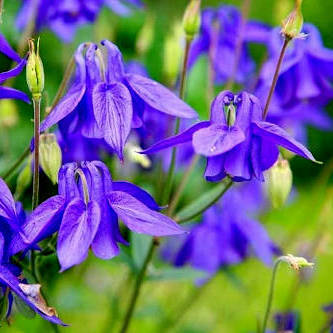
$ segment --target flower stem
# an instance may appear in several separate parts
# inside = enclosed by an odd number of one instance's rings
[[[138,299],[141,289],[146,273],[149,264],[153,256],[155,250],[159,243],[157,239],[154,239],[152,242],[144,262],[138,274],[135,284],[133,292],[131,296],[130,302],[126,312],[122,327],[121,326],[120,333],[125,333],[128,329],[132,318],[136,303]]]
[[[273,268],[269,291],[267,304],[265,314],[261,332],[264,333],[266,332],[267,325],[271,310],[272,303],[274,295],[275,283],[277,270],[279,265],[279,264],[284,260],[280,257],[275,260]]]
[[[266,119],[268,112],[269,107],[276,85],[279,75],[283,59],[288,45],[291,40],[290,38],[286,37],[285,37],[283,45],[281,49],[278,61],[276,67],[272,82],[268,96],[266,102],[262,117],[264,121]]]
[[[33,184],[32,209],[36,208],[38,204],[39,190],[39,155],[40,123],[40,112],[41,98],[33,98],[34,114],[34,163]]]
[[[28,145],[24,151],[18,158],[7,170],[1,177],[2,178],[5,180],[7,180],[12,174],[23,162],[29,155],[30,151],[30,147]]]

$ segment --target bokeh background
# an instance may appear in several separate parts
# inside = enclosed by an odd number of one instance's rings
[[[308,146],[318,160],[323,161],[324,165],[320,166],[299,158],[293,159],[291,163],[296,187],[292,200],[283,209],[266,211],[260,219],[275,242],[281,246],[285,253],[298,254],[307,244],[316,244],[315,269],[298,289],[296,274],[285,266],[280,267],[273,309],[279,311],[285,310],[292,303],[301,316],[302,332],[317,332],[327,319],[321,307],[333,301],[333,249],[331,236],[333,229],[333,198],[329,188],[333,154],[332,146],[333,134],[309,128]],[[142,291],[130,332],[162,332],[161,325],[171,318],[177,318],[193,294],[193,303],[170,331],[189,333],[216,332],[256,332],[258,318],[262,318],[265,307],[271,270],[256,259],[250,259],[243,263],[220,272],[209,284],[198,290],[193,281],[199,274],[190,270],[176,273],[158,260],[149,268],[149,278]],[[92,256],[82,264],[59,275],[55,256],[45,257],[41,274],[45,284],[43,288],[51,304],[56,307],[64,322],[70,323],[70,327],[58,329],[62,332],[110,332],[118,329],[132,284],[128,262],[139,264],[145,249],[145,243],[137,241],[132,249],[124,249],[121,256],[110,261],[102,261]],[[64,44],[50,31],[41,32],[41,56],[44,62],[46,81],[45,89],[48,97],[52,101],[67,63],[79,43],[87,41],[97,42],[106,38],[116,43],[124,54],[126,60],[139,60],[145,65],[151,77],[165,83],[164,67],[164,48],[166,37],[181,20],[187,0],[145,0],[146,6],[144,10],[134,12],[132,16],[124,18],[118,17],[107,9],[103,10],[96,23],[80,28],[72,44]],[[17,112],[17,123],[11,128],[0,127],[0,171],[4,170],[25,148],[32,136],[32,108],[22,102],[13,102]],[[304,0],[303,11],[305,21],[315,24],[321,32],[325,46],[333,48],[333,1]],[[205,59],[201,59],[189,76],[186,101],[198,111],[202,119],[207,119],[209,111],[206,91],[207,83],[207,64]],[[277,26],[293,6],[293,0],[252,0],[250,19],[255,19]],[[3,19],[0,30],[14,47],[20,41],[20,34],[15,27],[15,17],[20,4],[20,0],[5,0]],[[49,324],[37,316],[32,320],[17,312],[10,326],[4,325],[1,330],[13,332],[46,332],[51,330]],[[202,165],[196,171],[186,193],[188,200],[197,195],[205,185],[202,179]],[[153,22],[149,30],[152,40],[145,53],[140,53],[139,36],[147,19]],[[242,1],[227,1],[203,0],[203,7],[227,4],[240,5]],[[42,199],[57,191],[42,178]],[[24,72],[15,81],[15,87],[27,92]],[[8,68],[11,62],[0,54],[0,72]],[[135,181],[150,190],[151,184],[138,175]],[[258,59],[261,50],[253,48],[253,56]],[[29,202],[29,189],[21,200]],[[328,106],[328,111],[333,116],[333,106]],[[15,189],[15,176],[10,183]]]

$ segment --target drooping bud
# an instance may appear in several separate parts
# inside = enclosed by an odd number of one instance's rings
[[[267,175],[266,184],[267,182],[267,192],[273,208],[279,208],[283,206],[287,199],[291,190],[292,186],[292,172],[290,168],[288,160],[283,159],[279,158],[277,162],[273,165],[271,169],[268,170]]]
[[[314,265],[314,263],[309,262],[303,257],[297,257],[290,254],[288,254],[285,256],[280,257],[281,260],[289,264],[291,268],[298,271],[299,270],[302,268],[307,267],[313,267]]]
[[[190,2],[187,7],[183,18],[183,27],[186,37],[188,40],[192,40],[199,31],[201,23],[201,14],[200,12],[201,0],[190,0]]]
[[[16,125],[18,120],[18,116],[16,104],[12,100],[8,99],[4,99],[0,101],[0,126],[5,128],[9,128],[14,126]]]
[[[40,161],[41,167],[45,173],[49,178],[53,184],[56,184],[58,180],[58,173],[62,163],[62,153],[59,145],[54,134],[45,133],[41,135],[40,140],[40,146],[39,150],[40,156]]]
[[[174,27],[171,33],[167,35],[164,46],[164,58],[163,65],[164,63],[163,71],[166,82],[171,86],[173,86],[176,80],[178,75],[182,57],[182,49],[181,45],[182,31],[182,26],[178,21]]]
[[[43,65],[41,59],[39,55],[39,38],[37,44],[37,52],[35,52],[35,47],[34,42],[31,38],[29,41],[29,54],[26,67],[26,80],[30,91],[32,95],[33,99],[38,100],[40,99],[44,88],[44,74]]]
[[[125,150],[125,154],[126,156],[131,162],[139,164],[142,168],[147,168],[151,167],[151,161],[148,157],[147,155],[141,154],[138,152],[142,151],[142,148],[137,145],[130,142],[126,145]]]
[[[302,37],[301,31],[303,26],[303,17],[301,8],[302,0],[296,0],[295,7],[293,10],[282,23],[282,28],[281,32],[284,36],[285,38],[290,40],[294,38],[297,38]]]
[[[139,31],[136,42],[136,49],[138,54],[141,55],[146,54],[152,44],[154,38],[154,34],[155,28],[154,30],[155,20],[155,16],[151,15],[148,15],[144,24],[140,31]]]
[[[15,196],[16,200],[18,200],[24,193],[26,189],[30,186],[32,178],[32,162],[31,164],[32,159],[31,154],[29,157],[26,165],[19,174],[16,185]]]

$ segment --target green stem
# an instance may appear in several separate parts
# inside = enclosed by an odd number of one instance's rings
[[[173,213],[176,208],[180,198],[186,186],[195,167],[199,160],[199,156],[194,154],[192,160],[184,174],[178,188],[175,193],[172,200],[171,200],[167,213],[167,215],[172,216]]]
[[[28,146],[24,151],[18,158],[5,172],[1,177],[2,178],[5,180],[9,179],[9,178],[13,173],[23,162],[29,155],[30,151],[30,147]]]
[[[32,209],[36,208],[38,204],[39,190],[39,150],[40,128],[40,112],[41,98],[33,98],[34,114],[34,163],[33,184]]]
[[[275,260],[275,261],[273,269],[272,274],[269,291],[267,304],[265,314],[261,332],[264,333],[266,332],[267,325],[270,314],[274,295],[275,283],[277,270],[279,265],[279,264],[284,260],[280,257]]]
[[[3,10],[4,6],[4,0],[0,0],[0,24],[3,22],[2,19]]]
[[[129,305],[126,312],[122,327],[121,326],[120,333],[124,333],[128,330],[133,314],[141,289],[146,273],[149,264],[153,256],[155,250],[159,243],[157,239],[154,239],[150,247],[142,267],[141,268],[137,277],[132,295],[131,296]]]
[[[283,59],[288,45],[291,40],[290,38],[285,37],[283,45],[281,49],[279,57],[275,71],[270,89],[266,102],[262,117],[264,121],[266,119],[268,112],[269,107],[276,85],[279,75]]]

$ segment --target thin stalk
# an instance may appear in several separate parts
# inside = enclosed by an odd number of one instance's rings
[[[248,19],[250,9],[251,1],[252,0],[244,0],[243,2],[241,11],[242,17],[240,29],[239,37],[237,41],[235,52],[235,60],[233,66],[231,75],[227,83],[226,84],[225,90],[232,90],[237,74],[241,56],[243,43],[244,39],[244,32],[246,27],[246,23]]]
[[[41,99],[39,98],[33,98],[34,114],[34,163],[33,184],[32,209],[36,208],[38,204],[39,190],[39,150],[40,128],[40,113]]]
[[[179,98],[184,99],[186,83],[187,70],[188,64],[189,55],[190,47],[193,40],[189,38],[186,38],[186,42],[184,54],[183,64],[181,73],[179,93]],[[164,203],[168,203],[170,200],[170,198],[173,182],[175,168],[176,158],[177,147],[174,147],[172,150],[171,160],[168,172],[167,177],[166,185],[163,197]],[[179,133],[180,123],[180,119],[177,117],[174,133],[175,136]]]
[[[23,162],[29,155],[30,151],[30,147],[28,146],[24,151],[18,158],[5,172],[1,177],[2,178],[5,180],[7,180],[12,174]]]
[[[153,256],[154,252],[156,248],[159,243],[157,239],[154,239],[150,247],[147,255],[136,280],[133,292],[131,296],[130,302],[126,312],[122,327],[121,326],[120,333],[125,333],[128,329],[131,321],[135,306],[137,302],[144,280],[148,266]]]
[[[286,37],[285,37],[283,45],[281,49],[279,57],[275,71],[270,89],[266,102],[262,117],[264,121],[266,119],[268,112],[269,107],[276,85],[279,75],[283,59],[288,45],[291,40],[290,38]]]
[[[167,215],[172,216],[173,213],[176,208],[180,198],[188,182],[193,171],[199,160],[199,156],[197,155],[193,155],[193,158],[183,176],[178,188],[175,193],[170,203],[167,213]]]
[[[2,18],[3,11],[4,5],[4,0],[0,0],[0,24],[3,23]]]
[[[277,270],[280,263],[281,262],[284,260],[281,257],[276,259],[274,265],[272,273],[272,277],[271,279],[270,286],[267,303],[264,319],[261,332],[264,333],[266,332],[267,325],[271,310],[274,294],[275,285],[276,277]]]

